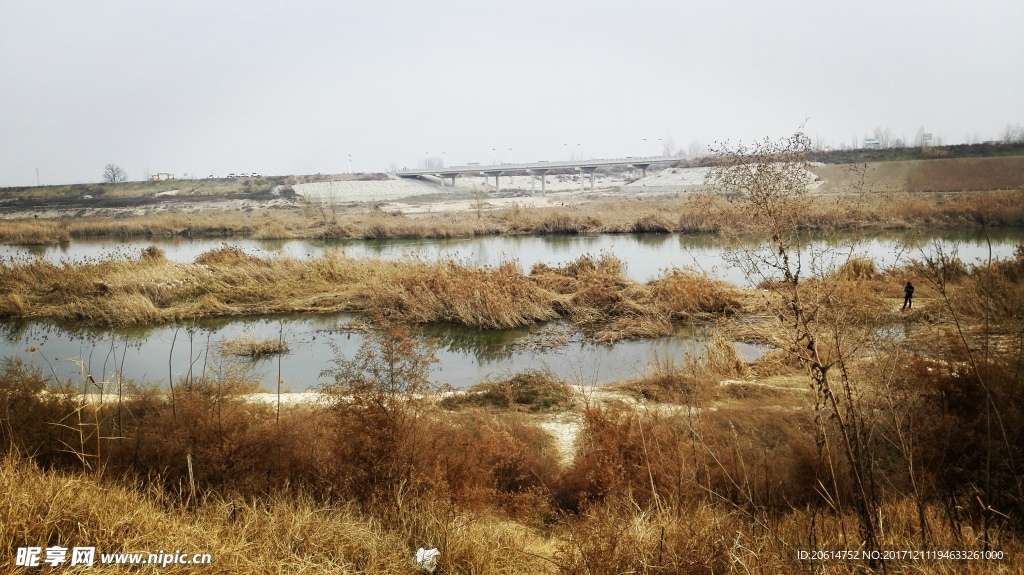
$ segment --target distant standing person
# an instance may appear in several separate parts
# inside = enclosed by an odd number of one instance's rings
[[[912,301],[915,288],[910,281],[909,280],[904,288],[905,298],[902,310],[905,310],[912,307]]]

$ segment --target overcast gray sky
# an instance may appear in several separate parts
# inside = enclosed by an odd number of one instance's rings
[[[347,172],[349,152],[356,171],[385,171],[391,163],[413,168],[430,152],[452,165],[512,158],[516,161],[559,160],[578,145],[586,157],[617,157],[658,152],[657,139],[670,137],[683,149],[692,141],[749,140],[791,134],[807,117],[806,132],[835,146],[861,139],[879,126],[911,139],[921,126],[950,143],[997,137],[1008,123],[1024,123],[1024,2],[1018,0],[935,1],[867,0],[838,3],[816,0],[631,1],[316,2],[310,1],[0,1],[0,186],[35,185],[37,167],[43,184],[100,181],[104,164],[117,163],[135,180],[150,172],[213,174],[256,170],[266,175]]]

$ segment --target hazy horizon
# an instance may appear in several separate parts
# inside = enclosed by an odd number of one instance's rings
[[[949,144],[998,138],[1008,124],[1024,124],[1024,2],[995,0],[969,4],[875,1],[824,8],[819,2],[789,0],[775,5],[742,0],[695,7],[676,2],[378,2],[101,2],[0,1],[0,186],[36,185],[58,184],[100,181],[105,164],[119,164],[133,181],[158,171],[202,176],[255,171],[265,175],[327,173],[354,171],[386,171],[391,165],[415,167],[429,154],[453,165],[471,162],[558,160],[577,152],[588,158],[656,154],[669,137],[684,151],[692,142],[745,141],[786,136],[803,124],[808,136],[833,147],[858,143],[879,127],[911,142],[920,128]]]

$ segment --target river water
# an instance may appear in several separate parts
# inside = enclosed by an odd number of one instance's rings
[[[190,374],[212,373],[220,364],[219,343],[242,337],[285,340],[290,352],[245,364],[267,389],[275,389],[279,376],[286,390],[305,391],[324,381],[318,375],[336,357],[353,358],[365,336],[348,328],[352,315],[222,319],[202,321],[192,324],[116,330],[95,330],[43,321],[0,324],[0,357],[17,357],[64,381],[81,382],[88,373],[97,381],[112,381],[117,371],[128,379],[162,385]],[[626,263],[629,277],[647,282],[672,267],[692,267],[741,286],[749,282],[729,262],[727,246],[718,237],[663,234],[587,236],[511,236],[453,240],[317,241],[227,240],[254,255],[284,254],[296,257],[316,256],[330,249],[342,249],[352,257],[455,259],[480,266],[515,261],[527,272],[534,264],[560,265],[586,254],[610,253]],[[686,353],[700,353],[703,336],[692,328],[681,328],[673,336],[603,345],[584,342],[566,323],[554,322],[545,326],[513,330],[479,330],[456,326],[430,326],[420,331],[439,343],[438,361],[430,379],[460,387],[530,368],[548,369],[573,383],[596,384],[625,379],[644,373],[655,355],[679,359]],[[989,248],[983,234],[971,232],[900,232],[815,239],[817,248],[832,246],[840,256],[835,264],[848,254],[871,258],[884,268],[924,254],[938,245],[969,263],[988,258]],[[76,241],[56,246],[0,246],[0,257],[17,259],[41,257],[51,261],[80,261],[123,254],[136,255],[148,245],[158,245],[171,260],[188,261],[225,243],[217,240],[105,241]],[[997,230],[991,234],[993,257],[1012,257],[1016,245],[1024,241],[1024,230]],[[737,351],[752,360],[764,350],[737,342]]]
[[[5,323],[0,341],[0,357],[17,357],[66,382],[78,385],[90,374],[97,381],[114,381],[116,371],[127,379],[164,385],[173,377],[175,382],[190,373],[197,376],[224,368],[219,344],[239,338],[284,340],[290,352],[253,361],[237,358],[266,389],[275,389],[279,372],[286,390],[305,391],[324,381],[318,376],[337,357],[352,359],[366,337],[362,331],[347,329],[354,316],[340,315],[332,316],[298,316],[202,321],[193,324],[121,330],[81,329],[49,322]],[[453,325],[427,326],[418,333],[438,343],[437,362],[430,376],[433,383],[465,387],[489,377],[498,377],[529,369],[547,369],[574,383],[598,384],[631,378],[644,373],[655,355],[679,359],[686,353],[699,353],[704,346],[700,332],[681,327],[675,335],[651,340],[633,340],[610,345],[587,343],[564,322],[553,322],[544,326],[511,330],[477,330]],[[737,350],[750,360],[764,352],[759,347],[737,342]]]
[[[431,260],[453,258],[470,264],[495,266],[508,261],[517,261],[526,272],[535,264],[561,265],[588,254],[610,253],[625,262],[627,274],[636,281],[646,282],[657,277],[670,267],[691,267],[739,285],[747,283],[741,272],[728,263],[729,247],[749,247],[757,244],[743,238],[731,246],[717,235],[623,234],[619,235],[593,235],[497,236],[457,239],[319,241],[315,240],[177,239],[148,241],[85,240],[56,245],[34,246],[0,245],[0,258],[40,257],[50,261],[81,261],[119,254],[136,255],[151,244],[160,247],[171,261],[191,262],[199,255],[227,243],[255,256],[288,255],[298,257],[317,256],[330,249],[341,249],[353,257],[375,257],[391,259],[413,256]],[[832,247],[840,259],[850,254],[871,258],[882,267],[896,265],[910,258],[918,258],[937,243],[947,250],[956,250],[960,258],[969,264],[988,257],[988,246],[981,231],[929,231],[925,232],[905,231],[854,234],[846,233],[830,237],[815,236],[814,248]],[[990,232],[994,257],[1011,257],[1017,244],[1024,242],[1024,229],[997,229]]]

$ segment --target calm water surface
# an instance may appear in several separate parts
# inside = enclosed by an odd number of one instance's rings
[[[585,255],[612,254],[627,264],[627,275],[638,281],[650,281],[672,267],[692,267],[739,285],[747,284],[741,272],[728,263],[728,247],[721,237],[708,235],[648,234],[585,236],[550,235],[542,236],[502,236],[459,239],[318,241],[314,240],[244,240],[177,239],[153,241],[86,240],[47,246],[0,246],[0,258],[41,257],[50,261],[79,261],[121,254],[137,256],[146,246],[157,245],[172,261],[191,262],[199,255],[226,243],[254,255],[288,255],[298,257],[317,256],[330,249],[341,249],[353,257],[376,257],[394,259],[413,256],[429,260],[452,258],[473,264],[494,266],[514,260],[527,272],[534,264],[561,265]],[[815,248],[834,247],[838,258],[837,263],[850,254],[871,258],[881,267],[891,266],[911,258],[918,258],[937,244],[947,250],[956,250],[965,263],[973,263],[988,256],[988,247],[981,231],[931,231],[921,233],[906,231],[864,234],[847,234],[832,238],[816,237]],[[991,232],[994,257],[1011,257],[1017,244],[1024,243],[1024,229],[998,229]],[[757,244],[747,240],[736,245],[750,247]]]
[[[248,318],[198,322],[194,324],[130,330],[86,330],[44,322],[1,324],[0,357],[19,357],[42,370],[47,375],[78,383],[89,373],[98,381],[112,381],[116,371],[128,379],[165,385],[172,375],[176,381],[190,371],[197,375],[218,368],[220,343],[248,335],[257,340],[282,338],[291,349],[288,353],[245,363],[268,390],[275,388],[279,370],[285,387],[298,392],[313,388],[323,381],[319,375],[337,355],[352,359],[365,338],[361,332],[344,329],[354,318],[348,315],[271,318]],[[700,334],[692,329],[681,329],[674,336],[601,345],[583,342],[567,324],[557,322],[536,328],[509,330],[478,330],[449,325],[431,326],[422,330],[420,334],[435,340],[439,346],[438,363],[430,376],[434,383],[465,387],[489,377],[497,377],[529,369],[549,369],[572,383],[600,384],[641,375],[655,356],[680,358],[686,353],[699,353],[704,347]],[[540,331],[570,334],[569,343],[553,348],[536,346]],[[750,360],[764,352],[762,348],[737,342],[737,350]]]

